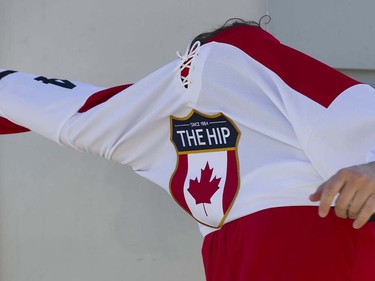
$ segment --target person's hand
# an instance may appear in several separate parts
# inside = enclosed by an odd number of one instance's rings
[[[345,168],[338,172],[328,180],[319,186],[315,192],[310,196],[310,200],[314,202],[320,201],[319,214],[322,217],[326,217],[329,212],[331,204],[335,199],[335,205],[334,209],[337,216],[341,218],[349,218],[354,219],[353,227],[357,229],[363,227],[375,211],[375,162],[371,162],[371,163]]]

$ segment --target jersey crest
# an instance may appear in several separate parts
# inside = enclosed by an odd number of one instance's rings
[[[208,226],[216,228],[221,227],[233,204],[239,188],[239,168],[237,154],[237,149],[240,133],[238,129],[232,121],[222,113],[214,115],[207,115],[194,110],[185,118],[171,117],[171,140],[175,146],[178,157],[177,165],[175,171],[170,180],[170,192],[179,205],[199,222]]]

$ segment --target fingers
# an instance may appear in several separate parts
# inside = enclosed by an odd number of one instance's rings
[[[349,203],[347,207],[347,216],[352,219],[356,219],[359,216],[360,212],[364,205],[367,200],[372,196],[370,192],[366,188],[362,188],[356,192],[353,196],[352,200]]]
[[[352,189],[349,185],[345,184],[344,185],[341,190],[340,193],[335,202],[335,207],[334,209],[337,216],[341,218],[346,218],[350,217],[350,209],[352,205],[353,198],[355,197],[356,190]],[[358,210],[353,208],[352,213],[352,215],[356,215],[356,211],[360,211]]]
[[[324,186],[325,186],[325,184],[321,184],[323,185],[320,185],[314,193],[310,195],[309,200],[310,198],[310,201],[314,202],[318,202],[320,200]]]
[[[318,187],[316,191],[310,196],[310,200],[314,202],[320,201],[319,210],[319,214],[322,218],[327,216],[332,205],[336,205],[334,209],[337,216],[341,218],[349,218],[354,219],[353,226],[355,228],[359,228],[363,226],[375,212],[375,164],[373,163],[366,164],[347,168],[341,170],[327,181]]]
[[[341,192],[341,191],[345,185],[346,177],[339,172],[337,174],[321,185],[320,185],[315,193],[310,196],[310,200],[315,201],[313,202],[320,201],[319,211],[319,215],[322,217],[326,217],[328,214],[333,201],[337,194]],[[343,199],[343,203],[344,205],[344,201]]]
[[[358,229],[365,225],[373,214],[374,214],[375,198],[375,196],[373,195],[369,197],[359,213],[358,217],[354,220],[353,225],[354,228]]]

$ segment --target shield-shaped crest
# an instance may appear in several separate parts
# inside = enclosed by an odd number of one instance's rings
[[[171,139],[176,149],[178,157],[177,165],[175,171],[170,180],[170,192],[179,205],[199,222],[208,226],[216,228],[221,227],[233,204],[239,188],[239,168],[237,154],[237,149],[240,133],[238,129],[235,125],[228,117],[221,113],[214,115],[207,115],[194,110],[187,117],[183,118],[171,117]]]

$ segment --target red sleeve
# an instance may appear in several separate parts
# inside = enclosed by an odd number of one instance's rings
[[[126,85],[123,85],[110,88],[100,91],[96,93],[89,97],[85,103],[78,112],[84,112],[106,101],[123,90],[132,85],[130,84]],[[18,125],[4,118],[0,117],[0,134],[11,134],[27,132],[30,130]]]

